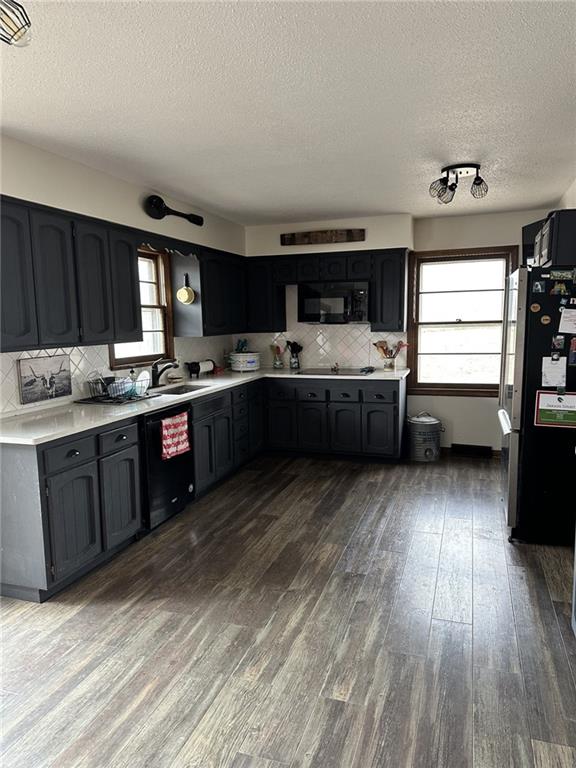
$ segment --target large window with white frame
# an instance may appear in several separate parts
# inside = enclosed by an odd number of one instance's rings
[[[409,338],[409,365],[411,369],[410,391],[414,393],[431,394],[498,395],[506,281],[506,277],[517,262],[517,250],[514,246],[479,250],[413,253],[411,260],[411,300]]]

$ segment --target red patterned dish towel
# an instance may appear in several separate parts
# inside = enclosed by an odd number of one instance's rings
[[[167,460],[175,456],[188,452],[190,449],[188,430],[188,413],[184,412],[175,416],[163,419],[161,423],[162,431],[162,459]]]

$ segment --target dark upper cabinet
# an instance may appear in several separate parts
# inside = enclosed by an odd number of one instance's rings
[[[347,277],[347,269],[348,259],[346,254],[336,254],[326,254],[320,258],[320,279],[332,281],[345,280]]]
[[[79,343],[79,327],[74,262],[74,254],[71,221],[68,217],[32,209],[30,212],[33,266],[34,271],[39,338],[39,345],[47,347],[73,346]]]
[[[102,544],[98,474],[98,463],[94,461],[87,464],[55,475],[47,480],[48,500],[48,514],[54,579],[58,580],[72,573],[91,561],[102,551]]]
[[[285,290],[284,285],[274,284],[273,273],[274,267],[271,259],[249,258],[246,264],[247,306],[247,331],[252,332],[282,331],[286,329],[286,313]]]
[[[275,283],[284,285],[289,284],[296,284],[298,281],[298,258],[294,255],[293,257],[283,258],[272,257],[271,260],[273,267],[273,279]]]
[[[214,421],[213,417],[208,417],[193,423],[192,433],[193,437],[194,459],[196,492],[199,493],[205,490],[215,482],[216,478],[216,471],[214,433]]]
[[[76,274],[78,293],[78,306],[80,321],[80,341],[85,344],[102,344],[114,342],[115,336],[112,294],[111,265],[108,231],[106,226],[77,220],[74,224],[74,235]]]
[[[7,203],[2,205],[0,229],[1,233],[0,280],[0,312],[1,336],[0,347],[1,351],[16,351],[38,346],[38,332],[30,231],[29,213],[26,207]]]
[[[348,253],[347,266],[347,278],[354,281],[369,280],[371,276],[372,258],[370,252],[362,251],[357,252]]]
[[[245,258],[232,255],[225,257],[225,275],[224,292],[226,297],[227,325],[228,333],[240,333],[245,331],[247,323],[246,310],[246,273]]]
[[[105,548],[110,549],[122,543],[133,536],[141,527],[141,512],[139,458],[139,447],[135,445],[100,460],[100,482]]]
[[[318,281],[320,278],[320,257],[316,255],[310,255],[298,257],[298,263],[297,272],[298,282]]]
[[[214,416],[214,449],[216,477],[219,478],[225,475],[233,468],[234,462],[233,423],[232,412],[229,410]]]
[[[395,456],[398,451],[398,405],[378,405],[362,404],[362,443],[363,451],[372,454],[378,454],[386,456]]]
[[[138,270],[137,238],[133,234],[120,230],[110,229],[109,235],[113,312],[115,329],[115,340],[119,342],[139,341],[143,339],[142,328],[142,320]]]
[[[405,250],[391,250],[386,252],[374,253],[372,257],[372,275],[369,298],[370,304],[370,319],[372,331],[403,331],[406,327],[406,273],[407,263]]]
[[[200,257],[201,290],[203,318],[203,331],[205,336],[229,334],[246,331],[245,302],[245,267],[243,257],[217,252],[203,252]]]
[[[361,408],[360,404],[354,403],[345,404],[337,403],[330,403],[329,409],[330,427],[330,447],[333,451],[354,453],[362,451]]]
[[[267,406],[268,414],[268,442],[271,448],[292,450],[298,447],[297,411],[295,402],[283,401],[270,401]]]
[[[298,447],[303,450],[318,451],[323,451],[327,450],[329,446],[328,433],[328,410],[325,402],[300,402],[297,407],[298,417]]]

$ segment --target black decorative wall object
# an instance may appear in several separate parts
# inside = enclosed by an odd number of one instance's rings
[[[149,217],[156,219],[162,219],[168,215],[174,215],[185,219],[198,226],[203,226],[204,222],[204,217],[192,213],[188,214],[171,209],[167,206],[162,198],[156,195],[151,195],[146,198],[144,202],[144,210]]]

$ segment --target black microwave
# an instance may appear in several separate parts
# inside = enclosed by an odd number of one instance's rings
[[[298,321],[305,323],[339,324],[358,323],[368,323],[368,282],[319,282],[300,284],[298,288]]]

